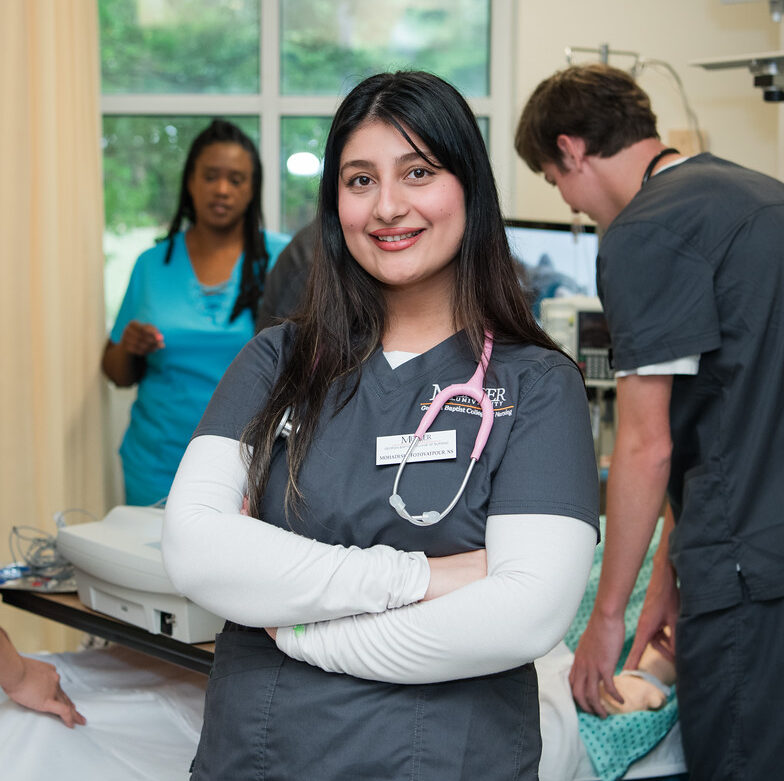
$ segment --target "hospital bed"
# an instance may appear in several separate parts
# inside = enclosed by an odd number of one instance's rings
[[[677,717],[677,696],[672,691],[661,710],[610,716],[605,720],[578,711],[572,697],[568,679],[575,649],[592,611],[600,574],[605,535],[605,518],[600,518],[601,542],[597,545],[589,580],[578,612],[563,642],[536,663],[539,683],[543,753],[540,768],[541,781],[615,781],[619,779],[668,779],[686,772]],[[659,541],[663,520],[660,519],[641,568],[625,613],[626,637],[621,659],[629,652],[651,574],[654,553]]]
[[[202,675],[120,646],[36,657],[56,665],[64,689],[87,720],[87,725],[70,730],[56,717],[27,710],[10,701],[0,692],[0,762],[4,778],[28,781],[84,781],[88,779],[110,779],[114,781],[186,781],[200,731],[206,678]]]
[[[120,781],[186,779],[200,732],[206,676],[120,646],[106,649],[42,656],[58,667],[64,688],[88,720],[88,727],[69,731],[55,718],[23,710],[0,694],[0,756],[6,777],[35,781],[57,777],[59,781],[83,781],[87,768],[91,777],[102,777]],[[608,781],[672,777],[685,771],[677,722],[655,746],[632,746],[634,759],[621,761],[615,756],[597,773],[579,731],[585,732],[585,715],[578,715],[567,679],[573,657],[568,645],[562,642],[536,664],[539,683],[543,749],[540,767],[540,781]],[[600,569],[602,548],[600,544],[583,604],[566,640],[573,648],[590,612]],[[655,538],[627,611],[627,633],[634,628],[644,596]],[[144,614],[140,614],[140,627],[145,625]]]
[[[540,717],[543,742],[542,757],[540,764],[540,781],[598,781],[600,777],[593,768],[587,748],[579,734],[577,709],[572,698],[568,677],[574,655],[563,642],[535,664],[539,680]],[[667,778],[686,772],[680,738],[680,729],[677,722],[664,738],[648,754],[632,763],[621,778],[630,780]]]
[[[114,781],[176,781],[185,781],[196,747],[201,724],[207,677],[118,645],[103,649],[37,656],[57,666],[64,688],[87,719],[88,726],[69,730],[56,718],[26,710],[0,695],[0,754],[5,777],[35,781],[82,781],[86,778],[108,778]],[[577,714],[567,682],[572,654],[563,643],[536,664],[540,680],[540,696],[543,751],[540,772],[540,781],[593,781],[597,778],[578,732]],[[652,752],[631,766],[623,779],[645,779],[669,776],[684,770],[678,725]]]

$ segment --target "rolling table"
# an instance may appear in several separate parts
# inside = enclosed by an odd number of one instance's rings
[[[188,644],[160,634],[153,634],[139,627],[118,620],[85,607],[80,601],[76,593],[51,594],[0,587],[0,596],[4,603],[123,645],[206,675],[210,672],[214,651],[214,643]]]

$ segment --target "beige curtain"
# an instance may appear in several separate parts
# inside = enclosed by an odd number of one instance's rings
[[[100,144],[100,81],[96,0],[1,0],[0,5],[0,149],[3,153],[0,180],[0,448],[0,562],[9,561],[8,535],[12,525],[27,524],[54,532],[53,513],[73,507],[83,508],[100,517],[104,511],[99,358],[103,340],[102,245],[103,216]],[[6,606],[0,606],[0,620],[20,650],[62,650],[75,644],[76,632]]]

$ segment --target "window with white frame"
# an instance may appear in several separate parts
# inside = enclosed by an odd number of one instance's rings
[[[313,216],[323,149],[331,117],[342,96],[367,75],[384,70],[415,68],[431,71],[450,81],[465,95],[478,118],[496,166],[501,197],[508,202],[512,185],[512,62],[513,0],[311,0],[99,0],[101,51],[104,179],[106,220],[105,243],[106,322],[114,321],[135,258],[163,233],[174,212],[186,153],[193,138],[217,115],[235,122],[258,143],[264,172],[263,201],[266,227],[292,234]]]

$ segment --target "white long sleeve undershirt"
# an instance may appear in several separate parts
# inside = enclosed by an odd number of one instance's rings
[[[429,582],[429,565],[422,554],[397,551],[384,545],[366,549],[327,545],[238,514],[246,488],[246,471],[236,441],[220,437],[202,436],[190,442],[167,503],[163,543],[165,565],[175,586],[196,602],[219,614],[251,626],[278,626],[277,645],[289,656],[333,672],[344,672],[364,678],[403,683],[432,682],[483,675],[515,667],[544,654],[561,639],[576,612],[587,580],[596,540],[595,530],[581,520],[555,515],[518,515],[490,516],[486,531],[488,577],[437,599],[420,603]],[[306,624],[305,629],[292,630],[292,624]]]
[[[382,544],[366,549],[325,544],[239,513],[247,488],[247,473],[237,440],[210,435],[194,438],[186,449],[167,500],[162,542],[163,562],[175,588],[211,612],[246,626],[274,627],[382,611],[422,599],[429,584],[429,567],[423,553],[398,551]]]
[[[586,523],[570,517],[545,515],[498,515],[489,517],[485,534],[489,576],[442,597],[374,615],[366,614],[307,625],[302,629],[280,628],[275,642],[287,655],[331,672],[346,673],[363,678],[400,683],[428,683],[491,674],[516,667],[544,655],[563,638],[579,606],[591,566],[597,533]]]

